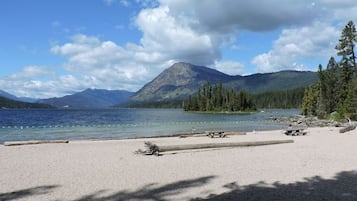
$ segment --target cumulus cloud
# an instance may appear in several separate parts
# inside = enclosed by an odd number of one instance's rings
[[[17,96],[38,97],[44,97],[59,94],[53,80],[57,78],[54,71],[46,67],[40,66],[27,66],[20,71],[14,74],[4,77],[0,79],[0,84],[4,90],[8,90],[17,95]]]
[[[273,44],[273,48],[269,52],[258,55],[251,62],[257,66],[257,72],[268,72],[291,69],[300,70],[306,70],[308,67],[301,63],[303,59],[309,58],[320,57],[327,59],[331,56],[335,55],[334,47],[338,41],[338,37],[341,32],[334,27],[323,23],[314,23],[314,26],[307,26],[300,28],[292,28],[283,30],[278,39]],[[316,69],[316,66],[312,67]]]
[[[292,1],[272,0],[253,0],[247,1],[225,0],[220,1],[212,0],[199,1],[185,0],[161,0],[162,5],[166,5],[171,8],[174,16],[188,16],[193,19],[192,26],[199,26],[203,31],[218,32],[224,33],[227,32],[233,32],[239,29],[244,29],[252,31],[264,31],[276,29],[282,26],[301,25],[308,23],[319,16],[319,12],[324,12],[318,8],[311,6],[311,0]]]
[[[214,68],[229,75],[238,75],[243,74],[245,70],[245,66],[242,64],[238,62],[234,61],[221,61],[223,62],[216,61],[214,65]]]
[[[233,59],[228,61],[222,60],[222,48],[233,47],[240,47],[239,32],[243,30],[250,32],[264,32],[274,30],[282,30],[278,39],[273,42],[272,49],[253,58],[251,63],[256,66],[258,72],[268,72],[289,69],[306,69],[304,58],[328,57],[334,54],[333,49],[340,31],[327,22],[337,19],[344,19],[348,17],[357,18],[357,6],[354,0],[318,0],[314,2],[310,0],[291,1],[279,0],[252,0],[248,1],[226,0],[207,0],[203,1],[195,0],[160,0],[156,1],[144,0],[103,0],[108,6],[117,3],[127,7],[134,5],[141,9],[132,21],[135,27],[143,33],[139,43],[129,43],[120,46],[111,40],[104,40],[98,37],[81,34],[73,36],[70,41],[63,44],[54,44],[50,50],[52,54],[62,56],[65,60],[61,66],[64,74],[58,75],[49,69],[42,67],[25,67],[23,71],[5,78],[12,81],[8,88],[21,88],[22,82],[25,90],[16,94],[33,96],[34,91],[40,96],[45,96],[49,97],[54,95],[53,88],[60,88],[56,96],[87,88],[124,89],[136,91],[156,76],[164,69],[176,62],[187,62],[199,65],[210,66],[231,75],[244,74],[247,67],[240,62]],[[0,79],[0,83],[4,84],[4,79]]]
[[[205,65],[212,64],[216,59],[220,57],[219,47],[212,40],[209,34],[198,33],[186,24],[186,21],[182,21],[170,15],[170,8],[166,6],[162,6],[157,8],[144,10],[137,16],[136,23],[139,29],[143,32],[143,36],[141,40],[142,47],[149,52],[156,52],[156,54],[161,55],[163,59],[168,60],[170,59],[180,61],[189,62],[200,65]]]
[[[56,45],[51,48],[52,53],[61,55],[67,57],[67,62],[62,66],[69,72],[76,75],[78,79],[86,80],[88,87],[112,89],[121,89],[136,90],[141,84],[143,80],[148,73],[147,67],[142,64],[147,61],[149,56],[142,52],[140,47],[132,44],[130,44],[125,47],[118,46],[118,45],[111,41],[101,41],[97,38],[80,34],[72,38],[72,42],[62,45]]]

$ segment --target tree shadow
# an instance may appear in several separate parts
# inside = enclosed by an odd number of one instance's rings
[[[271,185],[269,185],[264,182],[259,182],[259,183],[246,186],[240,186],[236,183],[231,183],[224,186],[226,188],[230,188],[229,192],[217,195],[211,195],[207,198],[204,199],[200,198],[193,199],[190,201],[235,201],[233,200],[256,201],[260,200],[269,201],[341,201],[357,201],[357,171],[349,171],[347,172],[341,172],[332,179],[325,179],[318,176],[310,178],[306,178],[305,181],[288,184],[282,184],[277,182]]]
[[[26,189],[5,193],[0,194],[0,201],[6,201],[20,199],[26,197],[32,196],[45,194],[49,193],[54,189],[60,187],[57,185],[49,185],[47,186],[40,186]]]
[[[83,197],[74,201],[108,201],[106,200],[115,201],[126,201],[130,200],[141,201],[147,200],[158,201],[166,201],[165,197],[172,195],[176,195],[182,193],[189,188],[193,188],[202,186],[206,184],[216,176],[206,176],[208,177],[203,177],[195,179],[189,180],[185,180],[176,182],[163,186],[159,186],[155,183],[146,185],[139,189],[135,191],[131,191],[125,190],[106,196],[102,196],[103,193],[105,193],[105,190],[97,191],[97,192]]]

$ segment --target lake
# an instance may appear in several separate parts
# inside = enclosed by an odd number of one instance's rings
[[[30,140],[41,140],[64,139],[72,140],[91,139],[116,139],[168,135],[188,133],[199,133],[208,130],[240,131],[244,132],[256,130],[269,130],[286,128],[286,124],[270,120],[273,117],[285,117],[297,115],[301,112],[295,109],[289,110],[265,110],[262,112],[247,115],[229,114],[207,114],[189,113],[185,112],[181,109],[95,109],[91,110],[39,109],[20,109],[6,110],[0,110],[0,143],[7,141]]]

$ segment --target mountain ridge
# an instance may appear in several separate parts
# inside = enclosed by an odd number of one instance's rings
[[[22,102],[35,103],[37,100],[38,99],[26,97],[18,97],[7,92],[3,90],[0,90],[0,97],[5,97],[5,98],[13,100]]]
[[[262,93],[270,91],[278,91],[291,89],[305,87],[316,82],[318,77],[316,72],[287,70],[278,72],[268,73],[260,73],[243,76],[239,75],[229,75],[214,69],[182,62],[179,62],[162,71],[158,76],[146,84],[135,93],[123,90],[87,89],[83,91],[62,97],[54,98],[41,99],[36,102],[41,103],[45,103],[60,108],[103,108],[113,106],[119,106],[123,103],[129,103],[152,102],[174,101],[183,100],[196,93],[200,87],[208,81],[212,84],[216,84],[220,82],[227,88],[238,90],[244,90],[253,93]],[[13,98],[18,98],[4,91],[0,90],[0,95],[5,94]]]
[[[40,99],[37,103],[44,103],[60,108],[104,108],[112,106],[127,101],[133,92],[122,90],[116,90],[94,89],[86,89],[86,90],[76,93],[57,98]]]
[[[286,90],[296,88],[305,87],[317,81],[317,73],[309,71],[299,71],[289,70],[271,73],[259,73],[245,76],[237,75],[234,76],[223,73],[214,69],[202,66],[198,66],[187,63],[179,62],[166,69],[150,82],[145,85],[133,95],[130,99],[133,102],[169,101],[170,100],[184,99],[197,92],[198,88],[208,81],[212,84],[215,84],[221,82],[225,87],[237,90],[244,90],[253,93],[261,93],[269,91]]]

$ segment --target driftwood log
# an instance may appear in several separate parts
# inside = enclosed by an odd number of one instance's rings
[[[12,141],[4,142],[4,146],[12,146],[25,145],[38,144],[55,143],[67,143],[70,141],[66,140],[42,140],[38,141],[36,140],[33,140],[29,141]]]
[[[356,125],[350,125],[348,126],[343,128],[338,131],[341,133],[343,133],[356,129]]]
[[[147,151],[138,150],[136,153],[140,153],[148,155],[159,155],[160,152],[177,151],[187,150],[200,149],[222,148],[237,147],[257,146],[268,145],[287,143],[292,143],[295,141],[291,140],[272,140],[270,141],[263,141],[241,142],[221,143],[217,143],[195,144],[174,145],[160,146],[159,146],[150,142],[146,142],[145,144],[147,147]]]

